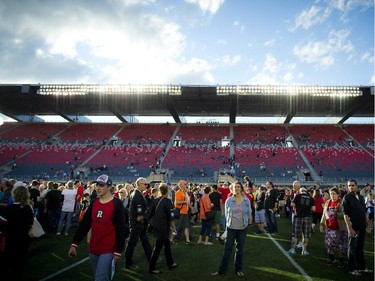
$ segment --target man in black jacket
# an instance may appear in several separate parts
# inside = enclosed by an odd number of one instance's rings
[[[141,177],[136,180],[136,187],[132,193],[130,197],[129,208],[129,218],[130,234],[128,242],[126,247],[125,254],[125,268],[130,269],[137,269],[139,266],[134,265],[132,259],[138,240],[142,241],[142,246],[148,261],[150,261],[152,253],[152,248],[149,242],[147,234],[148,218],[149,213],[147,201],[143,193],[149,186],[149,184],[145,178]]]
[[[347,182],[348,186],[349,192],[343,199],[344,218],[347,228],[349,234],[348,249],[348,258],[349,274],[357,276],[364,272],[371,273],[372,270],[367,269],[365,265],[364,250],[364,242],[365,238],[366,228],[369,222],[364,199],[359,193],[357,181],[352,179]]]

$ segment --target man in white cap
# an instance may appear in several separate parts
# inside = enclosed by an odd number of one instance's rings
[[[87,234],[91,227],[91,235],[89,247],[89,255],[95,275],[95,280],[109,280],[109,274],[110,270],[117,261],[121,259],[121,255],[125,246],[125,211],[121,200],[111,194],[112,180],[106,175],[101,175],[96,181],[96,189],[98,197],[89,205],[73,239],[71,246],[68,252],[68,256],[72,257],[76,256],[78,246],[80,242]]]

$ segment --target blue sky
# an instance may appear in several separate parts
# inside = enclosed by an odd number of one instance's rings
[[[104,83],[208,85],[225,84],[279,84],[371,86],[375,84],[374,67],[374,0],[368,0],[182,0],[178,1],[166,0],[31,0],[25,1],[3,0],[0,4],[0,83]]]

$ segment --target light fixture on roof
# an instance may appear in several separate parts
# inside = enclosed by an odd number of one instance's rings
[[[341,86],[337,87],[331,86],[314,86],[292,85],[230,85],[222,86],[220,85],[216,87],[217,95],[227,95],[231,94],[246,95],[304,95],[320,96],[339,97],[353,97],[362,95],[362,92],[359,87],[347,86]]]
[[[160,94],[181,95],[181,86],[173,85],[135,85],[113,84],[88,84],[86,85],[82,84],[68,85],[70,84],[62,85],[54,85],[51,84],[47,85],[41,85],[37,92],[38,94],[45,95],[76,95],[97,94]]]

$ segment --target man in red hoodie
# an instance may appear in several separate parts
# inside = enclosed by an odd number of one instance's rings
[[[95,275],[95,280],[109,280],[109,274],[112,264],[121,259],[121,254],[124,250],[125,246],[125,211],[122,203],[120,199],[112,195],[110,191],[112,184],[112,180],[106,175],[101,175],[96,181],[96,190],[98,198],[93,201],[88,208],[75,234],[70,248],[68,252],[69,257],[75,256],[79,242],[85,237],[91,227],[91,235],[89,247],[89,255]]]

